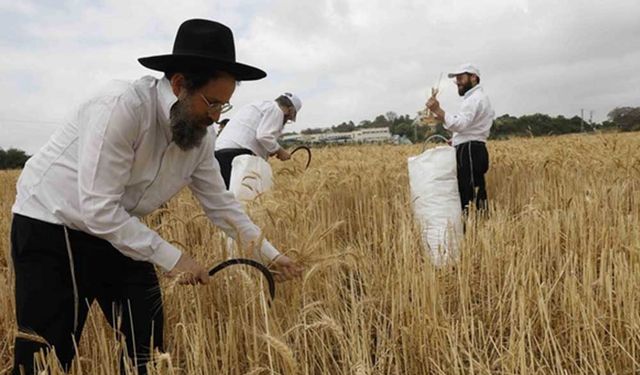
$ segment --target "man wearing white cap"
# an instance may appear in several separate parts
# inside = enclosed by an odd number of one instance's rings
[[[480,85],[480,70],[472,64],[464,64],[454,72],[448,74],[448,78],[455,78],[459,95],[464,98],[459,113],[447,113],[441,108],[437,99],[433,97],[428,100],[426,105],[444,125],[445,129],[453,131],[452,144],[456,149],[457,169],[457,176],[462,208],[467,212],[469,203],[475,198],[477,208],[484,210],[487,206],[487,196],[485,184],[485,175],[489,167],[489,158],[486,144],[495,115],[489,99]]]
[[[232,162],[236,156],[246,154],[258,156],[266,160],[270,156],[274,156],[283,161],[290,159],[290,154],[277,142],[287,121],[294,121],[303,104],[298,96],[288,92],[272,100],[254,102],[243,107],[239,111],[228,123],[216,142],[215,156],[219,163],[221,174],[228,190],[230,182]]]

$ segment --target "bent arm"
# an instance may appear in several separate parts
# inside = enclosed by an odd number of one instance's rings
[[[140,126],[138,108],[131,104],[127,104],[124,100],[114,98],[115,103],[104,103],[92,104],[84,116],[86,119],[79,132],[78,183],[80,214],[90,234],[108,241],[125,255],[134,259],[152,262],[167,271],[172,269],[180,258],[181,252],[163,239],[155,232],[142,223],[138,218],[130,215],[121,204],[121,199],[125,191],[125,184],[129,179],[135,154],[133,146]]]

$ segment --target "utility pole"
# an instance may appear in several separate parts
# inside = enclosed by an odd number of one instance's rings
[[[581,132],[584,132],[584,109],[581,109]]]

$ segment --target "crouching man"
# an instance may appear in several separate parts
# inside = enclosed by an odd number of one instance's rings
[[[173,274],[182,274],[186,283],[208,283],[208,270],[187,254],[180,251],[143,224],[139,218],[152,212],[188,185],[210,219],[233,238],[238,234],[244,244],[256,241],[262,236],[224,185],[214,156],[213,137],[207,137],[207,129],[228,106],[238,81],[261,79],[267,75],[262,70],[236,62],[232,31],[224,25],[211,21],[195,19],[184,22],[178,30],[172,54],[140,58],[140,64],[165,73],[163,78],[144,77],[132,83],[115,83],[82,104],[70,119],[26,165],[18,181],[11,235],[12,258],[15,271],[16,314],[19,332],[41,336],[48,345],[26,339],[26,335],[18,334],[15,344],[13,374],[34,372],[34,353],[54,349],[63,367],[68,370],[75,355],[75,342],[79,342],[89,307],[95,299],[110,323],[121,322],[117,329],[125,335],[128,352],[140,373],[146,373],[145,364],[154,349],[162,350],[163,318],[160,291],[154,265]],[[265,240],[261,243],[260,256],[265,263],[273,263],[282,278],[294,278],[303,271],[299,266]]]

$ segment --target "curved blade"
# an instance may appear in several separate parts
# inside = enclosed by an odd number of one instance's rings
[[[312,156],[310,148],[306,146],[298,146],[291,152],[291,156],[292,155],[298,151],[301,150],[305,150],[307,153],[308,158],[305,166],[305,170],[308,169],[309,165],[310,165]]]
[[[266,278],[268,283],[269,293],[272,300],[275,298],[275,282],[272,274],[267,267],[260,263],[251,259],[239,258],[234,259],[230,259],[221,263],[217,265],[209,271],[209,276],[212,276],[218,272],[230,266],[235,265],[247,265],[255,268],[259,270]]]

